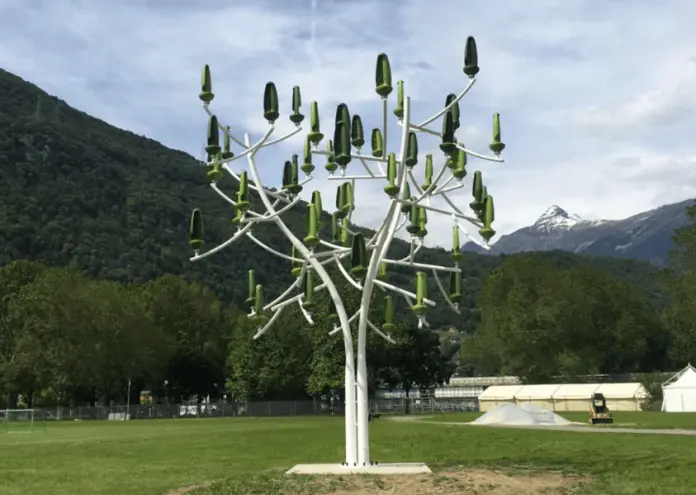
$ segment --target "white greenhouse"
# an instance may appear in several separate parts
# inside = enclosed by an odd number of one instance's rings
[[[679,372],[662,385],[663,395],[662,411],[667,412],[696,412],[696,370],[690,363],[688,366]]]
[[[642,402],[649,396],[646,390],[641,383],[552,384],[536,385],[511,385],[489,386],[479,397],[479,407],[482,412],[488,411],[501,404],[509,403],[538,405],[554,411],[588,411],[590,407],[592,394],[597,393],[603,393],[610,411],[640,411]]]

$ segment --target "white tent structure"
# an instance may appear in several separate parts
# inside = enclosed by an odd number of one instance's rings
[[[696,412],[696,370],[690,363],[684,369],[679,372],[662,385],[663,395],[662,411],[667,412]]]
[[[525,404],[540,406],[549,410],[554,410],[554,394],[561,385],[555,384],[538,384],[534,385],[527,385],[515,393],[515,400],[518,405]]]
[[[485,390],[478,398],[480,411],[486,412],[502,404],[515,404],[515,394],[525,386],[519,385],[492,385]]]
[[[607,401],[607,405],[611,411],[640,411],[642,402],[649,396],[646,390],[638,381],[630,383],[554,384],[532,385],[496,385],[488,387],[478,398],[480,411],[487,412],[503,404],[515,404],[520,405],[527,404],[543,407],[552,411],[588,411],[591,405],[591,398],[593,393],[602,393]]]
[[[620,411],[640,411],[643,403],[649,398],[649,394],[643,385],[638,382],[628,382],[624,383],[604,383],[599,385],[594,392],[603,394],[606,400],[607,407],[613,412]]]
[[[591,398],[593,394],[598,388],[598,384],[563,384],[555,391],[553,396],[554,406],[553,411],[588,411],[591,406]]]

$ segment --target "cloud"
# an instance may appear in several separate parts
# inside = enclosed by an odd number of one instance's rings
[[[573,123],[591,135],[608,134],[617,138],[630,137],[641,131],[664,127],[673,127],[691,116],[696,105],[696,57],[692,57],[673,60],[665,65],[660,72],[660,79],[651,89],[603,107],[591,106],[577,111],[570,116]]]
[[[461,69],[466,34],[477,36],[481,69],[477,84],[461,103],[462,127],[458,137],[474,150],[487,153],[492,113],[501,112],[506,147],[503,165],[469,158],[469,175],[451,201],[465,209],[470,201],[470,176],[480,169],[496,202],[496,228],[501,234],[529,224],[552,203],[587,217],[622,218],[662,204],[694,197],[696,146],[691,138],[696,112],[696,36],[690,19],[696,18],[696,4],[687,0],[667,0],[659,4],[645,0],[506,1],[504,8],[458,0],[351,1],[307,0],[222,1],[144,0],[63,2],[30,0],[20,3],[0,0],[0,65],[92,115],[201,157],[206,117],[197,98],[201,67],[209,62],[214,76],[214,112],[241,137],[247,131],[255,141],[268,127],[262,116],[263,87],[268,80],[276,82],[284,115],[277,127],[279,136],[293,128],[287,117],[292,86],[301,86],[306,116],[311,100],[319,101],[323,132],[330,136],[336,103],[343,102],[362,117],[367,131],[381,124],[381,104],[374,91],[374,66],[377,53],[388,52],[396,79],[403,79],[412,103],[414,120],[421,121],[441,108],[448,93],[460,91],[468,83]],[[381,182],[358,180],[356,222],[375,227],[387,200]],[[278,185],[283,162],[303,149],[301,136],[259,154],[259,169],[267,185]],[[430,243],[448,246],[451,217],[430,215]],[[332,205],[336,182],[326,179],[322,160],[317,159],[317,179],[306,191],[321,190],[326,206]],[[437,139],[422,135],[419,148],[442,162]],[[400,129],[390,114],[388,140],[390,151],[398,151]],[[358,162],[350,165],[350,173],[363,173]],[[420,182],[423,167],[414,170]]]

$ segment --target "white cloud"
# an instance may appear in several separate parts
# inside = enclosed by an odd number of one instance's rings
[[[502,113],[505,164],[469,160],[470,177],[479,168],[496,200],[497,231],[504,233],[531,223],[552,203],[587,217],[623,217],[663,204],[695,196],[696,145],[690,135],[696,120],[696,36],[690,19],[696,18],[696,4],[687,0],[667,0],[659,4],[642,0],[506,1],[504,9],[484,3],[443,0],[390,2],[309,0],[303,1],[144,0],[63,2],[36,0],[25,4],[0,1],[0,65],[91,114],[200,157],[206,120],[197,98],[202,64],[211,64],[215,90],[214,110],[240,137],[246,129],[257,140],[266,129],[261,110],[264,83],[273,79],[279,90],[281,109],[289,111],[291,87],[301,86],[306,116],[312,99],[319,101],[323,132],[330,136],[336,103],[343,102],[363,117],[367,132],[381,123],[380,103],[373,89],[376,54],[388,52],[396,79],[405,79],[407,93],[412,96],[414,120],[423,120],[442,106],[447,93],[460,91],[467,82],[461,70],[465,37],[472,33],[478,41],[481,70],[477,84],[461,104],[463,128],[459,134],[467,146],[486,154],[492,112]],[[359,181],[356,222],[374,226],[387,201],[380,184]],[[258,155],[262,177],[271,185],[279,183],[281,164],[293,153],[301,154],[303,140],[299,137]],[[431,242],[449,246],[450,218],[431,215]],[[332,204],[336,184],[323,178],[312,187],[323,191],[327,207]],[[423,138],[420,149],[441,158],[436,138]],[[400,130],[390,118],[389,149],[397,151]],[[461,193],[453,196],[457,204],[467,207],[471,183],[467,179]],[[292,129],[285,115],[278,124],[278,134]],[[322,160],[317,160],[318,177],[325,177]],[[350,164],[351,173],[361,173],[359,164]]]
[[[691,56],[688,58],[674,59],[664,64],[659,73],[659,80],[655,81],[653,87],[647,90],[603,107],[593,106],[577,110],[571,117],[571,121],[591,135],[601,134],[629,138],[644,129],[654,127],[672,127],[679,124],[691,115],[696,105],[696,58]]]

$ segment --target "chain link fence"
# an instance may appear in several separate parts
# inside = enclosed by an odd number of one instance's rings
[[[177,404],[125,405],[35,408],[47,420],[94,420],[155,419],[225,417],[271,417],[321,415],[343,415],[343,404],[335,404],[333,408],[325,402],[307,400],[305,401],[269,401],[257,402],[241,401],[230,403]],[[404,414],[407,410],[412,414],[430,414],[463,411],[478,411],[478,400],[474,398],[467,398],[432,400],[414,398],[402,399],[379,399],[370,401],[370,411],[375,414]]]

